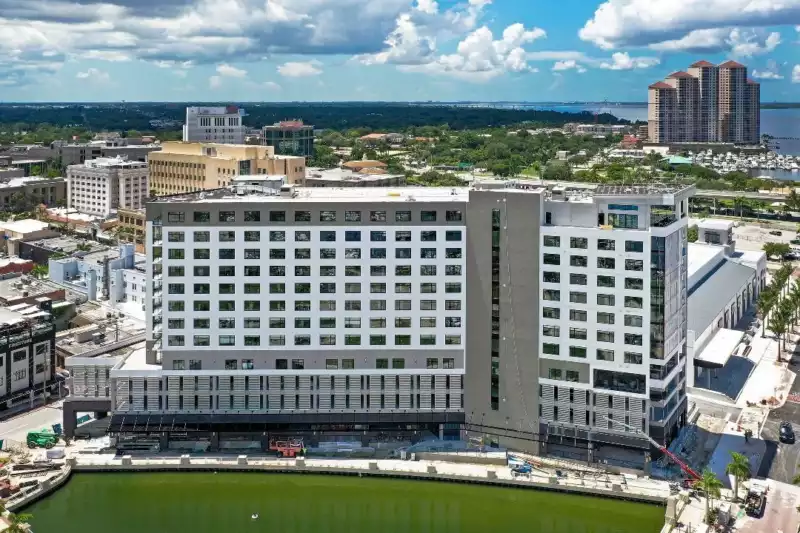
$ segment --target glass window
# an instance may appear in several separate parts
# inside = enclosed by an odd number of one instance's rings
[[[260,222],[261,218],[260,215],[260,211],[247,211],[247,209],[244,213],[244,221],[247,222]]]
[[[596,349],[596,356],[597,360],[604,361],[614,361],[614,351],[605,349]]]
[[[643,297],[636,297],[626,296],[624,305],[628,308],[639,309],[643,308]]]
[[[260,259],[260,249],[245,249],[244,256],[245,260],[256,260]]]
[[[462,249],[460,248],[446,248],[445,252],[445,256],[447,259],[451,259],[462,258]]]
[[[624,338],[624,343],[627,345],[631,345],[642,346],[643,340],[643,336],[636,334],[625,333]]]
[[[597,257],[597,267],[605,269],[615,269],[615,258],[605,257]]]
[[[588,302],[587,293],[583,292],[570,292],[570,303],[585,304]]]
[[[613,343],[614,341],[615,335],[613,331],[597,331],[596,336],[597,334],[597,342],[604,342]]]
[[[199,223],[203,223],[210,222],[211,218],[210,216],[210,212],[195,211],[193,214],[193,218],[194,222]]]
[[[208,301],[194,301],[193,304],[193,310],[197,312],[206,312],[210,311],[210,302]]]
[[[625,278],[625,289],[634,290],[643,290],[643,279],[635,278]]]
[[[185,271],[183,266],[172,266],[168,267],[168,276],[173,277],[180,277],[184,276]]]
[[[235,344],[235,336],[233,335],[219,335],[218,340],[219,347],[220,346],[234,346]]]
[[[445,268],[445,275],[448,276],[458,276],[462,275],[462,266],[460,265],[446,265]]]
[[[588,239],[580,237],[570,237],[570,248],[577,249],[588,249]]]
[[[543,307],[543,317],[549,319],[560,319],[560,308]]]
[[[599,312],[597,314],[597,320],[598,324],[615,324],[615,316],[613,313]]]
[[[411,336],[409,335],[395,335],[395,345],[400,346],[410,346],[411,344]]]
[[[233,211],[220,211],[219,214],[219,222],[235,222],[235,212]]]
[[[643,327],[643,317],[635,315],[624,315],[624,322],[625,326],[630,327]]]
[[[421,212],[421,221],[424,222],[435,222],[437,219],[437,213],[438,212],[434,211],[425,210]]]
[[[435,231],[423,231],[420,233],[421,241],[426,242],[435,242],[437,237],[437,232]]]
[[[615,251],[615,240],[609,239],[598,239],[597,244],[598,250],[607,251]]]
[[[570,346],[569,351],[569,356],[579,358],[587,358],[587,348],[585,347]]]
[[[370,251],[370,258],[373,259],[385,259],[386,257],[386,249],[384,248],[371,248]]]
[[[269,221],[272,222],[285,222],[286,220],[286,215],[285,211],[270,211],[269,214]]]
[[[361,249],[359,248],[346,248],[345,251],[345,259],[353,260],[354,259],[361,259]]]
[[[235,231],[219,231],[218,234],[218,238],[219,242],[234,242],[235,240]]]
[[[309,211],[295,211],[294,216],[295,222],[310,222],[311,220],[311,212]]]
[[[615,286],[615,278],[612,276],[602,276],[598,275],[597,278],[597,286],[602,287],[606,287],[606,288]]]
[[[194,242],[210,242],[210,231],[195,231],[194,234]]]
[[[361,212],[359,211],[345,211],[345,221],[348,222],[360,222],[362,217],[361,216]]]
[[[334,248],[321,248],[320,251],[320,256],[319,254],[320,259],[335,259],[336,257],[336,249]]]
[[[543,300],[550,301],[560,301],[560,291],[556,290],[543,290]]]
[[[335,242],[336,240],[336,231],[320,231],[320,241],[323,242]]]
[[[560,283],[560,273],[558,272],[544,272],[543,275],[543,281],[547,283]]]
[[[206,260],[210,259],[210,249],[194,249],[193,251],[193,255],[194,259],[199,260]],[[172,250],[169,251],[172,252]]]
[[[462,232],[459,230],[447,230],[445,233],[446,241],[461,241],[462,239]]]
[[[588,263],[588,260],[586,256],[578,256],[572,255],[574,256],[570,256],[570,266],[575,267],[587,267]]]
[[[320,222],[335,222],[336,220],[336,211],[330,211],[326,210],[320,212]]]
[[[306,260],[311,259],[311,250],[308,248],[303,248],[299,249],[295,249],[295,259],[300,260]]]
[[[643,360],[643,357],[641,353],[629,352],[624,352],[624,362],[628,364],[642,364]]]
[[[306,230],[302,230],[304,231],[295,231],[294,235],[295,237],[295,241],[298,242],[309,242],[311,239],[311,232]]]
[[[184,232],[175,232],[172,231],[168,232],[168,241],[171,242],[184,242],[185,236]]]
[[[370,335],[370,345],[386,345],[386,335]],[[376,360],[376,368],[388,368],[388,364],[385,366],[381,366],[380,363],[381,359]],[[386,361],[385,359],[382,361]]]
[[[370,221],[373,222],[385,222],[387,219],[387,215],[386,211],[371,211],[370,214]]]
[[[625,270],[630,271],[643,271],[643,260],[625,259]]]
[[[582,340],[586,340],[588,335],[586,329],[582,328],[575,328],[571,327],[569,330],[569,338],[574,339]]]
[[[382,242],[386,241],[386,231],[370,231],[370,240],[374,242]]]
[[[286,238],[285,231],[270,231],[269,234],[269,240],[272,242],[285,242]]]
[[[445,283],[445,293],[451,294],[452,293],[461,293],[462,291],[462,287],[460,282],[447,282],[449,283]]]
[[[587,285],[587,275],[583,274],[575,274],[571,273],[570,276],[570,284],[575,285]]]
[[[556,337],[560,337],[560,327],[552,325],[543,325],[543,336]]]
[[[205,277],[210,276],[210,266],[194,266],[193,269],[194,276],[199,277]]]
[[[569,313],[570,321],[582,322],[586,322],[588,318],[588,314],[587,311],[572,309],[571,308]]]
[[[462,221],[462,212],[459,210],[447,210],[446,213],[446,221],[454,222],[457,221]]]
[[[543,238],[543,245],[546,247],[560,247],[560,237],[558,236],[545,235]]]
[[[543,353],[550,355],[560,355],[560,344],[544,343],[542,346]]]
[[[556,254],[544,254],[543,257],[543,263],[547,265],[560,265],[560,255]]]
[[[633,253],[643,253],[643,241],[635,241],[625,240],[625,251]]]
[[[615,305],[615,296],[607,294],[597,294],[597,305],[611,306]]]
[[[219,266],[218,269],[218,275],[224,277],[231,277],[236,275],[235,272],[235,267],[233,266]]]
[[[336,266],[320,266],[320,276],[326,277],[335,276],[336,274]]]
[[[411,220],[411,212],[409,211],[397,211],[395,214],[395,221],[398,222],[410,222]]]
[[[218,258],[221,260],[231,260],[235,259],[235,249],[219,249],[218,252]]]
[[[171,259],[175,259],[180,260],[185,259],[185,253],[183,249],[171,249],[169,250],[168,251],[168,258]]]
[[[395,234],[395,240],[398,242],[410,242],[411,240],[411,232],[409,231],[396,231]]]
[[[247,277],[260,276],[260,266],[257,266],[249,265],[244,267],[244,275]]]

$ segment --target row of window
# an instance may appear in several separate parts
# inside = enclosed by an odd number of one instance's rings
[[[262,285],[258,283],[243,283],[243,294],[262,294]],[[285,283],[268,283],[268,294],[287,294],[287,289]],[[195,283],[192,288],[195,295],[202,295],[211,294],[211,284],[205,283]],[[179,283],[168,283],[168,294],[175,295],[186,294],[185,284]],[[294,294],[312,294],[312,283],[294,283]],[[335,283],[321,282],[319,286],[319,294],[333,294],[337,292]],[[420,294],[437,294],[437,283],[420,283]],[[361,294],[361,283],[344,283],[345,294]],[[218,284],[218,294],[236,294],[235,284]],[[398,276],[411,276],[410,267],[409,269],[399,268],[394,273]],[[445,289],[446,293],[460,292],[460,290],[447,286],[452,284],[447,283]],[[385,292],[385,288],[375,287],[373,291],[371,286],[371,292]],[[435,275],[435,270],[431,273],[422,275]]]
[[[324,312],[337,311],[337,304],[336,300],[320,300],[318,306],[318,310]],[[295,312],[312,312],[312,302],[307,300],[293,302]],[[369,300],[369,311],[385,311],[387,307],[387,300]],[[182,312],[186,310],[186,301],[168,301],[168,311],[173,312]],[[261,311],[261,302],[257,300],[245,300],[243,304],[243,311]],[[193,311],[206,312],[211,310],[210,301],[194,301],[192,305]],[[270,301],[268,307],[269,311],[279,312],[287,310],[286,301]],[[437,300],[420,300],[420,311],[432,311],[437,309]],[[445,300],[444,309],[450,311],[462,310],[462,300]],[[412,310],[412,300],[396,300],[394,305],[395,310],[408,311]],[[360,300],[346,300],[345,305],[345,311],[362,311],[362,304]],[[217,308],[221,311],[235,311],[236,306],[234,301],[220,301]]]
[[[596,262],[597,268],[606,269],[616,269],[616,259],[612,257],[597,257]],[[624,259],[625,271],[644,271],[644,260]],[[573,255],[569,259],[569,266],[583,268],[588,267],[588,257]],[[561,265],[561,255],[557,254],[551,254],[545,253],[543,256],[543,263],[547,265]]]
[[[289,359],[275,359],[275,369],[282,370],[305,370],[305,361],[301,358]],[[355,359],[342,359],[330,358],[325,360],[325,370],[336,370],[340,369],[349,370],[355,369]],[[426,358],[426,369],[455,369],[455,358],[449,358],[435,358]],[[252,359],[225,359],[225,370],[254,370],[254,363]],[[386,358],[376,358],[375,363],[375,369],[390,369],[390,360]],[[405,358],[391,358],[391,369],[405,369]],[[202,359],[189,359],[188,364],[188,370],[202,370]],[[173,360],[173,370],[187,370],[186,360]]]
[[[281,230],[267,231],[269,242],[287,242],[287,231]],[[236,242],[236,231],[230,230],[222,230],[217,233],[218,242]],[[344,230],[344,238],[345,242],[360,242],[362,238],[362,230]],[[256,230],[248,230],[243,232],[243,242],[261,242],[261,231]],[[337,242],[337,231],[319,231],[319,242]],[[311,231],[303,230],[295,230],[294,235],[294,242],[311,242]],[[437,230],[422,230],[420,234],[420,240],[424,242],[437,242]],[[380,231],[369,231],[369,240],[373,242],[387,242],[387,231]],[[410,242],[412,238],[412,231],[394,231],[394,241],[399,242]],[[185,242],[185,231],[168,231],[168,242]],[[194,242],[210,242],[210,231],[193,231]],[[462,232],[458,230],[446,230],[445,235],[445,241],[462,241]]]
[[[624,344],[631,345],[641,346],[643,341],[643,336],[639,334],[624,333]],[[587,329],[570,327],[569,330],[569,339],[587,340]],[[613,343],[615,338],[615,333],[612,331],[596,331],[596,338],[598,342],[606,342]],[[560,326],[548,325],[542,326],[542,334],[546,337],[560,337]]]
[[[217,259],[224,260],[236,260],[236,249],[218,249]],[[193,249],[193,260],[211,260],[211,249]],[[337,253],[336,248],[319,248],[319,259],[336,259]],[[448,259],[459,259],[463,258],[462,248],[446,248],[444,256]],[[168,259],[175,260],[182,260],[186,259],[185,249],[168,249]],[[395,253],[395,259],[412,259],[412,248],[396,248]],[[437,248],[421,248],[420,253],[420,259],[437,259]],[[244,260],[256,260],[261,259],[261,249],[244,249]],[[286,259],[286,249],[269,249],[268,259],[281,260]],[[370,248],[370,259],[387,259],[386,248]],[[345,259],[361,259],[361,248],[346,248],[345,253]],[[295,259],[311,259],[311,249],[295,249]],[[160,253],[154,253],[155,258],[160,257]]]
[[[624,307],[634,309],[643,309],[643,297],[624,296]],[[596,300],[597,305],[608,306],[616,306],[616,297],[612,294],[597,294]],[[586,292],[569,292],[569,303],[588,304],[588,297]],[[561,301],[561,291],[557,290],[546,289],[542,291],[542,298],[546,301]]]
[[[264,219],[270,222],[287,222],[287,211],[271,210]],[[321,210],[319,214],[319,222],[337,222],[338,213],[334,210]],[[243,214],[243,222],[260,222],[262,218],[262,212],[257,210],[246,210]],[[208,223],[212,221],[210,212],[196,210],[193,214],[193,223]],[[376,210],[368,212],[369,222],[387,222],[387,211]],[[348,210],[343,214],[345,222],[362,222],[362,211]],[[420,217],[420,222],[436,222],[439,214],[434,210],[421,210]],[[294,212],[294,222],[312,222],[312,216],[311,211],[300,210]],[[444,219],[449,222],[458,222],[463,220],[463,213],[459,210],[446,210]],[[182,212],[168,212],[167,217],[169,223],[186,223],[186,214]],[[218,222],[236,222],[236,211],[224,211],[218,212]],[[395,222],[412,222],[412,211],[396,211],[394,216]]]
[[[643,317],[640,315],[632,315],[624,314],[624,325],[627,327],[643,327]],[[584,310],[574,309],[569,309],[569,320],[576,322],[586,322],[588,318],[588,312]],[[545,307],[542,310],[544,319],[553,319],[557,320],[561,319],[561,308]],[[615,324],[615,313],[597,312],[596,319],[598,324]]]
[[[644,280],[640,278],[630,278],[626,277],[624,280],[624,288],[630,290],[643,290]],[[614,276],[598,275],[596,278],[596,286],[600,287],[609,288],[615,287],[615,282],[616,278]],[[561,272],[556,272],[548,271],[543,273],[543,281],[547,283],[561,283]],[[569,277],[570,284],[577,285],[587,285],[588,277],[583,274],[570,274]]]
[[[362,317],[345,317],[343,321],[345,329],[362,328]],[[337,328],[337,317],[319,317],[319,329]],[[272,329],[282,329],[286,327],[286,319],[282,317],[267,318],[268,327]],[[394,317],[394,328],[412,328],[412,317]],[[437,317],[419,317],[419,328],[437,328]],[[236,329],[236,318],[219,318],[217,324],[220,329]],[[462,317],[445,317],[443,325],[447,328],[462,328]],[[209,329],[211,325],[211,320],[207,318],[193,318],[192,325],[194,329]],[[295,329],[306,329],[311,328],[311,318],[297,317],[293,321]],[[387,328],[387,320],[384,316],[383,317],[369,318],[369,328]],[[246,329],[257,329],[261,327],[261,318],[245,318],[242,325]],[[184,329],[186,325],[186,319],[168,319],[168,329]]]
[[[186,346],[186,335],[167,335],[167,345],[171,347],[179,347]],[[206,347],[211,346],[211,337],[207,335],[193,335],[192,340],[192,345],[198,347]],[[237,346],[235,335],[219,335],[217,339],[217,346]],[[261,336],[255,335],[244,335],[243,343],[238,346],[262,346]],[[387,346],[387,335],[369,335],[368,346]],[[352,335],[344,335],[344,346],[362,346],[362,335],[354,334]],[[286,335],[269,335],[267,341],[267,346],[286,346]],[[412,335],[394,335],[394,346],[412,346]],[[296,334],[293,339],[294,346],[311,346],[311,335]],[[431,346],[437,344],[437,335],[419,335],[419,346]],[[332,346],[337,344],[337,335],[319,335],[319,345],[326,346]],[[461,345],[461,335],[444,335],[444,345]]]
[[[625,252],[634,253],[643,253],[644,249],[644,245],[643,241],[626,240],[624,246]],[[589,249],[589,239],[584,237],[570,237],[570,248],[575,249]],[[616,247],[616,240],[610,239],[597,239],[597,250],[606,251],[615,251]],[[543,245],[546,247],[561,247],[561,237],[546,235],[543,239]]]
[[[273,265],[264,270],[272,277],[286,277],[286,267],[282,265]],[[308,277],[312,275],[312,267],[308,265],[296,265],[293,270],[295,277]],[[436,276],[439,270],[437,265],[420,265],[419,272],[420,276]],[[320,266],[317,271],[320,277],[332,277],[337,275],[337,266]],[[344,267],[344,276],[361,276],[365,269],[358,265],[349,265]],[[209,277],[211,273],[211,266],[193,266],[192,271],[194,277]],[[448,276],[462,276],[462,265],[444,265],[444,274]],[[387,267],[383,265],[370,265],[369,270],[369,276],[387,276]],[[168,266],[168,277],[184,277],[186,271],[184,266]],[[217,275],[225,277],[236,276],[236,266],[219,266]],[[249,265],[243,268],[244,276],[250,277],[255,276],[261,276],[261,266]],[[408,265],[397,265],[394,270],[395,276],[411,276],[412,267]]]

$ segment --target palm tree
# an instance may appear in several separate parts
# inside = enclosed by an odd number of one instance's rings
[[[29,531],[27,524],[33,516],[29,514],[16,514],[6,510],[6,504],[5,500],[0,500],[0,515],[4,515],[4,519],[8,525],[3,531],[7,533],[28,533]]]
[[[776,307],[771,316],[770,330],[775,334],[778,341],[778,355],[777,359],[778,363],[782,362],[781,355],[782,351],[781,342],[781,337],[784,340],[783,349],[785,349],[785,336],[788,330],[791,318],[791,311],[788,305],[785,305],[790,302],[784,298]]]
[[[759,295],[757,302],[757,309],[762,318],[762,338],[765,338],[765,330],[769,313],[775,304],[778,298],[777,292],[771,287],[766,287]]]
[[[40,279],[48,277],[49,271],[47,265],[35,265],[30,272],[30,275],[36,278]]]
[[[734,499],[738,499],[738,492],[739,482],[749,479],[751,475],[750,464],[748,459],[745,455],[735,452],[730,452],[731,456],[731,460],[726,467],[726,474],[734,477]]]
[[[705,492],[706,498],[706,515],[709,515],[710,511],[711,501],[712,498],[719,498],[721,494],[722,483],[713,472],[708,467],[703,471],[701,479],[696,482],[695,486],[701,491]]]
[[[738,208],[740,219],[743,218],[743,208],[747,202],[747,198],[740,196],[734,198],[733,202],[734,206],[734,215],[737,208]]]

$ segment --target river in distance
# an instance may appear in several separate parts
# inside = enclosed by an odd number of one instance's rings
[[[252,532],[313,533],[486,533],[490,532],[583,533],[655,533],[663,526],[665,509],[660,506],[543,491],[424,481],[290,474],[242,473],[85,473],[74,475],[64,487],[23,511],[32,514],[31,526],[35,533],[242,533]]]

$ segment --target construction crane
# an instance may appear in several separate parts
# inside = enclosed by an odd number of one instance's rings
[[[635,432],[645,437],[650,443],[652,445],[658,449],[679,466],[682,471],[690,477],[690,482],[695,482],[701,479],[701,476],[690,467],[682,461],[674,454],[669,451],[666,446],[663,446],[648,435],[639,429],[629,425],[607,417],[602,417],[603,419],[622,426]]]

